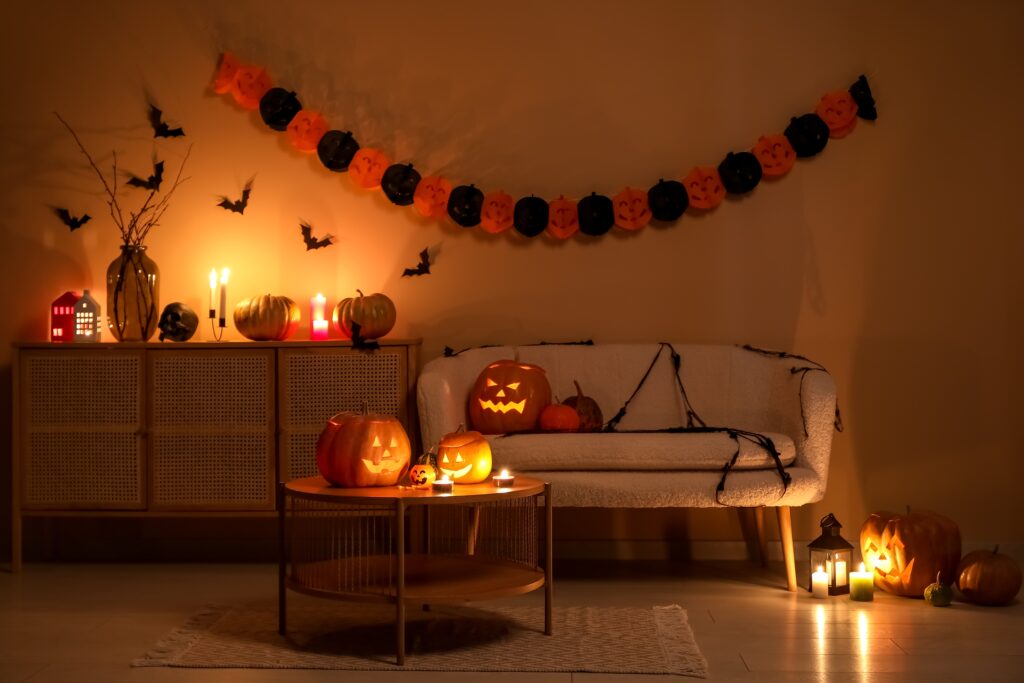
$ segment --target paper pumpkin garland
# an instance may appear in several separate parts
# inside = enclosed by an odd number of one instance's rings
[[[464,228],[480,227],[485,232],[498,235],[514,227],[516,232],[530,238],[544,233],[561,241],[579,233],[591,237],[602,236],[615,226],[627,231],[639,231],[653,221],[675,222],[690,208],[706,211],[719,207],[726,194],[749,194],[763,178],[778,178],[789,173],[797,159],[813,157],[824,150],[829,140],[843,138],[855,130],[857,119],[877,120],[876,104],[866,77],[862,75],[846,90],[837,90],[824,94],[813,112],[793,117],[782,133],[762,135],[749,151],[729,152],[717,167],[697,165],[682,179],[661,180],[645,192],[628,185],[613,198],[594,192],[576,201],[561,194],[550,202],[533,195],[516,200],[503,191],[484,192],[471,183],[457,186],[439,175],[423,176],[409,163],[393,163],[383,150],[362,147],[350,131],[330,130],[327,120],[319,113],[305,111],[296,93],[274,86],[263,67],[244,64],[232,53],[223,53],[215,71],[212,88],[217,94],[230,94],[242,108],[259,109],[263,121],[274,130],[287,132],[291,144],[302,153],[316,152],[323,166],[333,172],[350,172],[355,185],[367,190],[381,189],[393,204],[413,207],[423,217],[437,219],[447,217]]]

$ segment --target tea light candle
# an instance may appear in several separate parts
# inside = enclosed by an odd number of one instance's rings
[[[856,601],[873,601],[873,572],[865,571],[865,566],[862,561],[859,567],[859,571],[850,572],[850,599]]]
[[[820,599],[828,598],[828,576],[823,567],[819,565],[816,571],[812,575],[812,597]]]
[[[515,477],[509,473],[507,469],[502,469],[499,474],[494,475],[491,479],[496,487],[510,487],[514,485]]]
[[[453,492],[453,486],[454,482],[450,479],[448,475],[444,475],[439,479],[434,481],[432,488],[435,493],[450,494]]]

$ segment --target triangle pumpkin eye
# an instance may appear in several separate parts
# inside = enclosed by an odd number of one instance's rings
[[[460,463],[464,461],[464,459],[461,455],[461,453],[457,453],[456,456],[456,463]]]
[[[486,382],[486,386],[489,387],[497,386],[497,382],[491,379],[487,379]]]
[[[382,446],[380,441],[379,436],[375,436],[372,446],[374,447],[378,447]]]
[[[520,385],[520,382],[514,382],[507,385],[506,385],[508,389],[513,390],[513,391],[517,390]]]
[[[396,437],[392,437],[390,444],[390,448],[394,448],[398,446],[397,438]]]
[[[449,464],[449,462],[450,462],[447,454],[444,454],[442,459],[442,463],[445,464]]]

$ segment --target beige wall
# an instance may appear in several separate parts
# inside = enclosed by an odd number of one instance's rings
[[[3,21],[0,126],[0,255],[7,314],[0,318],[0,342],[44,339],[47,303],[65,289],[103,289],[103,273],[117,251],[117,235],[85,164],[50,112],[60,110],[99,158],[116,149],[124,169],[147,169],[152,145],[145,119],[145,90],[189,136],[156,144],[173,167],[191,142],[190,178],[147,243],[162,271],[162,302],[180,300],[203,310],[209,268],[231,266],[231,300],[268,291],[303,300],[320,289],[334,300],[359,288],[387,293],[399,307],[395,336],[423,336],[425,360],[449,346],[546,340],[744,342],[806,354],[829,367],[837,381],[847,431],[836,435],[829,491],[823,502],[796,513],[796,536],[810,539],[823,512],[834,511],[851,533],[872,508],[937,508],[958,521],[968,541],[1024,542],[1018,490],[1024,467],[1017,427],[1022,409],[1020,335],[1024,220],[1020,195],[1024,5],[1016,2],[442,2],[393,2],[305,2],[305,14],[278,2],[170,3],[108,2],[22,3]],[[643,187],[749,146],[764,132],[781,132],[789,117],[812,109],[820,94],[869,75],[881,116],[779,179],[704,216],[688,215],[671,227],[562,244],[482,233],[428,221],[330,173],[207,87],[221,49],[267,66],[273,77],[367,144],[456,180],[520,195],[614,193],[628,183]],[[662,513],[599,515],[610,533],[627,538],[739,539],[737,518],[723,511],[688,514],[684,528]],[[256,173],[251,207],[242,218],[215,207],[216,194],[233,194]],[[337,236],[337,247],[306,253],[297,232],[300,217]],[[51,203],[91,213],[95,220],[72,235],[51,216]],[[436,251],[435,275],[416,279],[398,277],[426,244]],[[574,539],[591,536],[585,515],[565,515],[561,533]],[[10,385],[9,353],[4,350],[1,380]],[[3,420],[9,429],[9,391],[2,392]]]

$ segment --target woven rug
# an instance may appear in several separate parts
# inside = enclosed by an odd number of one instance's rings
[[[203,609],[133,662],[133,666],[369,670],[568,672],[643,673],[707,677],[707,663],[694,640],[685,610],[676,605],[647,608],[562,607],[554,609],[553,636],[543,635],[544,617],[542,607],[495,607],[433,606],[428,612],[410,608],[407,613],[405,666],[395,665],[394,608],[383,605],[318,601],[289,604],[287,638],[278,634],[276,605],[214,606]]]

